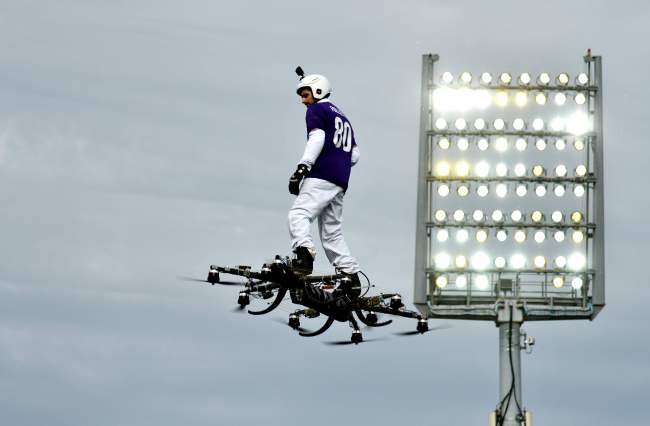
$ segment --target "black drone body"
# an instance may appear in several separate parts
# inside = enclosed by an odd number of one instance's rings
[[[213,284],[228,284],[220,281],[220,273],[243,277],[247,280],[239,294],[237,302],[242,310],[249,305],[252,299],[273,299],[268,306],[260,310],[247,310],[250,315],[263,315],[275,310],[288,294],[292,303],[302,306],[288,316],[288,325],[302,336],[307,337],[317,336],[325,332],[335,322],[348,322],[353,329],[350,341],[335,344],[353,343],[358,344],[364,340],[359,326],[359,322],[369,327],[381,327],[390,324],[393,320],[379,321],[378,314],[382,314],[417,319],[417,326],[414,332],[399,333],[403,335],[420,334],[430,331],[426,320],[417,312],[405,309],[399,294],[391,293],[368,296],[369,286],[362,292],[360,288],[353,288],[347,291],[339,290],[351,282],[346,274],[320,275],[305,275],[296,273],[292,268],[290,259],[276,256],[274,260],[263,265],[260,271],[253,271],[250,266],[226,267],[211,265],[206,282]],[[305,330],[300,325],[300,318],[315,318],[321,316],[327,317],[322,326],[314,331]]]

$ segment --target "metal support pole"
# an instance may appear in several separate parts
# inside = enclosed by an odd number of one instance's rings
[[[521,388],[521,375],[520,354],[521,350],[520,337],[520,328],[523,322],[523,312],[521,308],[516,306],[516,301],[506,301],[498,311],[497,324],[499,331],[499,403],[498,407],[500,414],[504,418],[502,422],[498,422],[498,426],[521,426],[523,419],[524,411]]]
[[[593,297],[593,303],[595,308],[592,320],[605,305],[605,244],[604,237],[605,233],[604,212],[604,168],[603,155],[604,151],[603,124],[603,99],[602,58],[599,56],[589,56],[589,60],[593,62],[594,70],[594,83],[597,87],[594,103],[594,132],[596,136],[594,143],[594,169],[597,180],[594,196],[594,220],[598,227],[595,231],[594,240],[594,246],[593,265],[591,265],[597,272],[594,278]]]
[[[422,56],[422,66],[420,124],[418,158],[418,182],[416,216],[416,234],[414,284],[414,302],[422,314],[427,315],[428,310],[426,306],[427,298],[427,291],[426,274],[428,250],[427,251],[428,241],[426,224],[430,212],[427,177],[429,161],[428,138],[427,131],[431,128],[432,118],[431,91],[433,84],[433,70],[434,64],[438,59],[438,55],[427,54]]]

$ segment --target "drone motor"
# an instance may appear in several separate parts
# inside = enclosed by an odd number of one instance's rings
[[[401,300],[401,296],[397,294],[393,296],[392,295],[390,302],[390,307],[395,310],[396,310],[402,307],[403,305],[402,301]]]
[[[246,306],[250,303],[249,294],[243,291],[239,293],[238,300],[237,302],[242,308]]]
[[[293,329],[298,329],[296,328],[300,327],[300,320],[298,315],[294,313],[293,313],[289,315],[288,325]]]
[[[215,269],[211,267],[208,274],[207,281],[213,285],[220,282],[220,278],[217,269]]]
[[[263,299],[267,299],[272,298],[274,294],[273,291],[269,290],[266,291],[262,293],[262,297]]]
[[[268,276],[271,272],[271,268],[266,264],[265,263],[261,269],[261,272],[262,276]]]

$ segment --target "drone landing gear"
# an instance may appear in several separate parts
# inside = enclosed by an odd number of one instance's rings
[[[283,300],[287,292],[287,287],[281,287],[278,291],[277,295],[274,301],[266,308],[262,310],[257,311],[253,311],[249,310],[248,313],[252,315],[262,315],[271,312],[279,306]]]
[[[237,304],[238,303],[242,309],[250,303],[250,299],[248,293],[243,291],[239,293]]]
[[[356,345],[357,344],[361,343],[363,341],[363,337],[357,322],[352,314],[353,313],[350,313],[348,319],[353,328],[353,332],[351,338],[351,342]]]
[[[220,278],[219,274],[217,270],[211,267],[208,274],[206,281],[213,285],[218,283],[220,282]]]
[[[360,309],[356,309],[355,312],[360,321],[366,325],[370,327],[382,327],[391,324],[393,320],[382,321],[384,322],[378,322],[378,317],[373,311],[369,311],[368,315],[364,315]]]
[[[294,313],[289,315],[288,324],[293,330],[298,329],[300,326],[300,320],[298,314],[297,314]]]
[[[326,321],[321,328],[313,332],[299,332],[299,335],[305,337],[313,337],[321,334],[331,327],[335,320],[333,316],[328,316],[327,320]]]
[[[422,334],[428,331],[429,331],[428,323],[424,318],[420,318],[418,321],[416,329],[416,331]]]

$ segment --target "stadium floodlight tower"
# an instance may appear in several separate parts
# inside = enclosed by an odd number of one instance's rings
[[[419,151],[414,297],[415,305],[428,318],[438,318],[495,321],[499,332],[500,398],[489,420],[494,425],[531,425],[533,416],[525,411],[521,394],[520,351],[531,347],[535,340],[520,329],[524,321],[594,319],[605,304],[602,89],[601,58],[588,51],[584,58],[584,69],[574,75],[558,72],[479,74],[467,72],[435,74],[434,67],[440,57],[429,54],[423,56]]]

